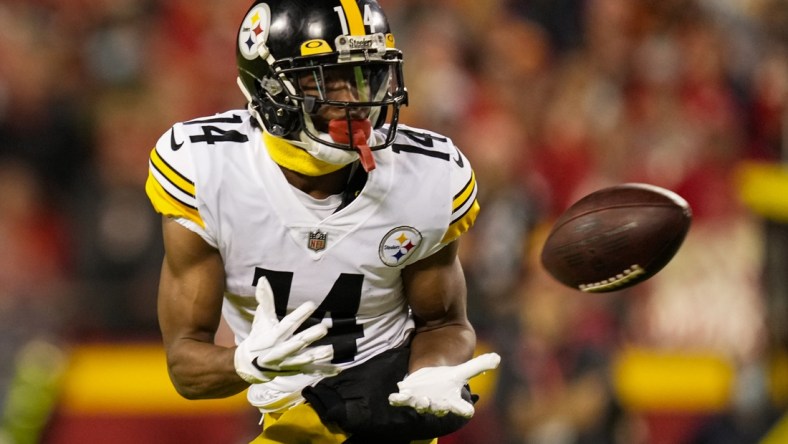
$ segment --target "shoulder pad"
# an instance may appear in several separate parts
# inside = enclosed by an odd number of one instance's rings
[[[450,178],[453,195],[451,221],[442,241],[442,243],[448,243],[458,238],[465,232],[473,226],[480,209],[477,198],[478,190],[475,175],[468,160],[457,147],[452,145],[454,153],[451,155],[452,163]]]
[[[448,243],[458,238],[471,227],[474,223],[479,211],[479,205],[477,199],[477,186],[474,172],[468,160],[449,138],[437,133],[427,130],[411,128],[401,124],[397,131],[397,137],[391,149],[395,152],[411,153],[445,161],[448,169],[450,195],[452,199],[450,221],[441,243]]]
[[[150,155],[149,166],[149,173],[146,185],[146,192],[156,211],[164,215],[174,217],[184,217],[204,227],[204,223],[201,218],[197,209],[196,195],[194,177],[194,167],[190,150],[190,143],[183,131],[183,124],[177,123],[160,138]]]

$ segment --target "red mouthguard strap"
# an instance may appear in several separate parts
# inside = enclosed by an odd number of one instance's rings
[[[371,124],[367,119],[357,120],[334,119],[329,122],[329,134],[336,143],[351,144],[351,135],[348,130],[350,128],[352,132],[352,147],[357,151],[362,166],[367,173],[374,170],[376,166],[373,154],[368,144],[368,140],[372,132]]]

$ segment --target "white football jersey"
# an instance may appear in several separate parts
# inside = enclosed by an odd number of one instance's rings
[[[405,342],[414,326],[403,292],[401,269],[434,253],[471,227],[479,210],[475,177],[468,161],[449,139],[434,133],[400,125],[395,142],[390,148],[373,152],[377,167],[370,172],[361,193],[348,205],[323,219],[306,208],[267,151],[265,142],[274,136],[262,133],[246,110],[233,110],[215,116],[178,123],[163,135],[151,153],[147,192],[155,209],[197,233],[221,253],[227,277],[223,315],[239,343],[248,335],[256,306],[255,289],[258,279],[267,278],[274,292],[275,304],[279,318],[306,301],[314,301],[319,307],[305,324],[323,323],[329,328],[327,336],[316,343],[333,345],[334,363],[348,368]],[[268,383],[253,385],[249,392],[250,402],[265,411],[281,410],[301,401],[300,390],[318,379],[310,376],[277,377]]]

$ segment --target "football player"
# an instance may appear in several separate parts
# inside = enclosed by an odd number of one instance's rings
[[[472,226],[479,210],[476,180],[468,160],[446,136],[398,124],[400,107],[408,102],[402,75],[402,58],[383,12],[375,0],[259,0],[254,2],[240,25],[237,42],[238,84],[248,102],[248,107],[176,124],[162,136],[151,153],[147,192],[155,209],[163,215],[165,255],[159,288],[158,311],[170,376],[178,392],[189,399],[223,397],[248,389],[248,401],[263,413],[263,431],[254,443],[427,442],[463,427],[475,411],[467,380],[498,365],[499,355],[492,353],[473,358],[475,333],[467,318],[465,280],[457,254],[460,236]],[[213,342],[222,315],[234,333],[237,346],[229,349]]]

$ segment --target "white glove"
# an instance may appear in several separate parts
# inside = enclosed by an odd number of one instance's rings
[[[331,376],[339,373],[339,368],[327,362],[333,358],[333,347],[329,345],[307,348],[311,343],[327,335],[327,327],[321,323],[308,328],[295,335],[293,334],[298,328],[316,309],[316,305],[310,301],[306,302],[279,321],[275,313],[273,292],[267,278],[259,278],[255,294],[258,304],[253,321],[251,330],[247,338],[238,345],[233,358],[236,371],[240,377],[251,384],[269,381],[277,376],[297,374],[322,374]]]
[[[420,413],[431,413],[439,417],[451,413],[467,418],[472,417],[475,411],[473,405],[461,397],[461,391],[468,380],[488,370],[496,368],[500,362],[500,356],[495,353],[486,353],[457,366],[424,367],[407,376],[397,384],[400,392],[390,394],[388,399],[391,406],[405,406],[412,407]]]

